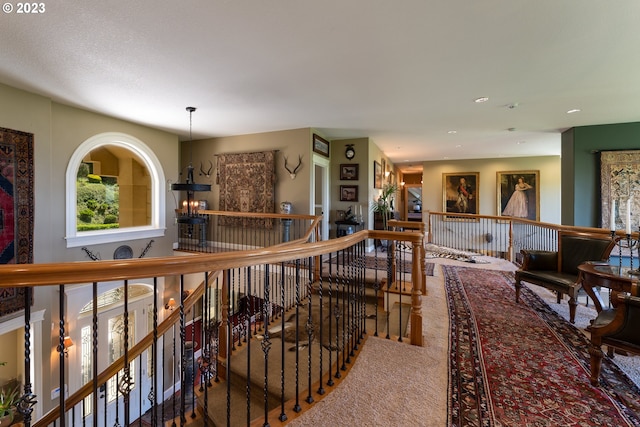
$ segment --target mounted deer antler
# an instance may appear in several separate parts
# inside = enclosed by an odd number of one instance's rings
[[[295,167],[293,171],[288,168],[287,163],[287,157],[284,157],[284,167],[289,173],[291,179],[295,179],[297,172],[302,165],[302,157],[303,156],[299,155],[299,162],[297,166]]]
[[[209,160],[210,166],[210,168],[205,172],[203,168],[202,162],[201,161],[200,171],[200,175],[205,175],[208,179],[211,175],[211,172],[213,168],[213,164],[211,160]]]

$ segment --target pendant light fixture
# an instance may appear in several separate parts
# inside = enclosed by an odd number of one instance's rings
[[[188,111],[190,120],[189,139],[189,149],[190,153],[189,164],[187,168],[186,182],[182,183],[178,182],[171,185],[172,191],[184,191],[188,195],[180,214],[177,218],[177,222],[181,224],[204,224],[205,218],[198,215],[199,202],[194,198],[195,192],[207,191],[211,190],[211,184],[196,184],[194,180],[194,168],[192,162],[192,114],[196,111],[196,107],[186,107],[186,111]]]

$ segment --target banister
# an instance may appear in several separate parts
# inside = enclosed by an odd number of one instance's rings
[[[75,392],[65,399],[65,404],[67,408],[71,408],[78,404],[92,393],[93,389],[93,380],[83,385]],[[154,333],[152,332],[144,337],[130,349],[128,350],[129,358],[131,361],[141,355],[152,344]],[[124,364],[124,356],[123,355],[98,375],[96,380],[97,384],[103,384],[120,370]],[[169,331],[173,325],[179,322],[180,312],[176,310],[171,313],[166,319],[157,326],[157,335],[161,335]],[[59,405],[49,411],[42,417],[32,424],[33,427],[43,427],[55,421],[59,415]],[[184,309],[187,310],[191,308],[204,293],[204,282],[190,293],[184,300]],[[216,272],[219,276],[222,272]]]
[[[419,233],[375,230],[364,230],[337,239],[309,242],[304,238],[276,245],[272,247],[242,251],[242,256],[237,252],[224,252],[209,254],[195,254],[185,257],[170,256],[166,257],[119,260],[89,261],[60,263],[0,265],[0,279],[1,287],[25,287],[67,284],[77,284],[136,279],[163,276],[173,276],[214,271],[217,276],[224,270],[290,261],[290,260],[318,256],[347,249],[368,239],[393,240],[409,242],[413,243],[413,254],[419,259],[423,234]],[[64,403],[69,410],[82,402],[84,398],[92,394],[95,384],[103,384],[121,370],[125,360],[122,356],[67,398]],[[421,279],[422,263],[414,263],[412,271],[417,282],[412,295],[412,309],[411,344],[422,345],[422,323],[420,301],[422,284]],[[128,361],[135,360],[153,344],[153,332],[143,338],[128,351]],[[179,321],[180,311],[173,311],[157,328],[155,334],[165,334]],[[48,412],[32,425],[42,427],[53,423],[60,415],[60,406]],[[204,293],[204,285],[199,285],[184,301],[184,310],[191,308]],[[315,222],[319,221],[319,217],[313,217]]]
[[[336,239],[318,242],[303,243],[295,242],[283,243],[273,247],[243,251],[240,257],[237,252],[225,252],[210,254],[196,254],[186,257],[171,256],[154,258],[34,264],[10,264],[0,265],[0,282],[3,287],[26,287],[59,284],[76,284],[96,282],[146,278],[163,275],[168,276],[222,270],[268,263],[282,262],[296,258],[315,256],[347,248],[352,245],[366,239],[402,240],[417,243],[423,239],[419,234],[374,230],[363,230],[356,233]]]

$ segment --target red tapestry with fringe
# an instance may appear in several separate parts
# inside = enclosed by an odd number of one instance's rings
[[[33,134],[4,128],[0,128],[0,263],[4,264],[27,263],[33,263]],[[25,300],[25,288],[0,288],[0,316],[15,312],[24,308]]]

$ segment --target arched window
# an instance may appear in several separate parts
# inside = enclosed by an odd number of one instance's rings
[[[75,151],[69,162],[66,173],[66,233],[67,247],[71,247],[163,236],[165,229],[165,183],[164,176],[160,163],[155,155],[143,142],[132,136],[120,133],[102,133],[87,139]]]

